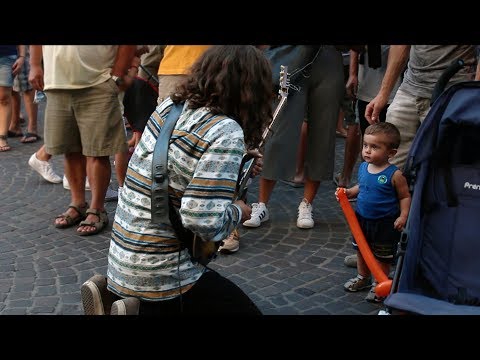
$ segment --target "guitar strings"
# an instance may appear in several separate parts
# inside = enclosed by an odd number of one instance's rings
[[[313,64],[318,56],[323,47],[324,46],[320,46],[317,51],[312,60],[302,67],[297,69],[296,69],[289,74],[292,80],[293,76],[300,72],[302,72],[302,77],[307,78],[311,76],[307,73],[306,68]],[[294,84],[290,82],[289,87],[291,89],[295,91],[300,91],[302,87]]]
[[[318,56],[323,47],[324,46],[320,46],[312,60],[302,67],[297,69],[293,71],[292,72],[290,75],[292,77],[299,72],[305,70],[308,66],[312,65]],[[310,77],[304,72],[303,71],[303,76],[306,77]]]

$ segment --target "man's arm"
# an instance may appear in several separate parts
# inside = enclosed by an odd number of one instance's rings
[[[251,210],[243,201],[232,202],[235,192],[239,169],[244,151],[244,144],[243,133],[236,127],[219,126],[219,131],[223,131],[222,135],[212,135],[210,139],[210,145],[199,159],[190,182],[185,189],[181,202],[180,214],[184,225],[205,240],[218,241],[225,239],[241,222],[250,218]],[[210,208],[202,206],[190,206],[191,202],[201,203],[207,200],[214,206]],[[188,159],[178,159],[176,166],[182,167]],[[215,134],[215,129],[210,132]],[[225,142],[226,138],[230,141]],[[222,156],[217,155],[221,152]]]
[[[387,67],[380,89],[376,97],[366,106],[365,117],[370,124],[378,122],[380,113],[385,107],[388,102],[389,97],[403,69],[404,69],[409,57],[410,45],[390,45]]]
[[[115,60],[113,65],[111,74],[119,77],[123,77],[127,74],[128,70],[131,66],[133,59],[137,50],[137,45],[119,45],[118,48]]]
[[[24,45],[17,45],[17,54],[18,54],[17,58],[12,67],[12,72],[13,76],[16,76],[21,70],[25,60],[26,50],[26,46]]]
[[[25,57],[26,55],[26,45],[17,45],[18,57]]]
[[[358,83],[358,62],[359,55],[360,53],[354,50],[350,50],[349,77],[347,81],[346,86],[347,95],[353,99],[356,99],[357,95]]]
[[[28,79],[32,86],[36,90],[43,90],[44,86],[43,72],[42,63],[43,52],[42,51],[42,45],[30,45],[30,66],[29,79]]]

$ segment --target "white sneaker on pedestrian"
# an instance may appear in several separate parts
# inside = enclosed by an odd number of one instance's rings
[[[357,268],[357,254],[351,254],[353,255],[349,255],[344,258],[344,262],[345,266],[355,268]]]
[[[251,218],[243,223],[244,226],[249,227],[259,227],[261,223],[266,221],[269,220],[269,213],[267,208],[266,207],[265,203],[259,202],[261,203],[253,203],[252,205],[252,209]]]
[[[52,165],[48,161],[44,161],[40,160],[36,157],[36,152],[29,158],[28,163],[30,167],[31,167],[47,181],[51,183],[62,183],[62,178],[53,171]]]
[[[118,198],[119,192],[114,190],[110,188],[110,185],[107,189],[107,191],[105,197],[105,201],[107,202],[111,201],[115,201],[119,199]]]
[[[70,190],[70,186],[67,179],[65,175],[63,177],[63,187],[68,190]],[[85,185],[85,190],[90,191],[90,185],[88,179],[89,178],[86,178]]]
[[[314,222],[312,216],[312,205],[305,199],[303,199],[298,208],[297,228],[298,227],[304,229],[308,229],[313,228],[314,224]]]
[[[237,229],[234,229],[230,235],[223,241],[223,245],[219,247],[218,251],[225,254],[231,254],[237,252],[239,249],[239,233]]]

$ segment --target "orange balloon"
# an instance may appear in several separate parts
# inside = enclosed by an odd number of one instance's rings
[[[346,195],[345,188],[337,188],[337,194],[342,211],[343,211],[349,226],[360,252],[368,267],[378,283],[375,289],[375,291],[378,296],[385,297],[390,293],[392,282],[382,270],[370,249],[359,223],[354,211]]]

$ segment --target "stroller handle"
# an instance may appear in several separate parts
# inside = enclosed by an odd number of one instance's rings
[[[432,105],[445,89],[445,88],[449,81],[459,70],[465,66],[465,62],[461,59],[457,59],[451,63],[441,75],[436,84],[433,90],[430,105]]]

